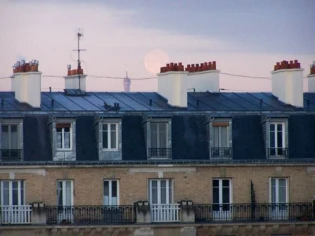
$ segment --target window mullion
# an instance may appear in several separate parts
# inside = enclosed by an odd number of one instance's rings
[[[112,204],[112,181],[110,180],[108,181],[109,185],[108,184],[109,188],[109,206],[113,205]]]

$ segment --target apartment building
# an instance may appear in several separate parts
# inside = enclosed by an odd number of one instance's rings
[[[303,94],[303,71],[298,61],[284,61],[276,64],[272,72],[272,93],[228,93],[219,91],[219,71],[216,67],[216,61],[184,66],[180,63],[167,64],[158,75],[158,92],[86,92],[86,76],[82,70],[68,70],[64,92],[41,92],[41,74],[38,70],[38,61],[27,62],[17,62],[11,79],[13,91],[0,92],[0,172],[1,230],[8,235],[28,231],[32,236],[37,229],[44,235],[80,234],[139,235],[315,235],[314,217],[315,213],[315,63],[312,67],[308,76],[309,92]]]

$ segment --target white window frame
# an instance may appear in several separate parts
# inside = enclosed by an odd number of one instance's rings
[[[103,205],[106,206],[113,206],[112,201],[113,196],[112,195],[112,183],[115,181],[117,185],[117,204],[115,205],[120,205],[120,197],[118,196],[120,196],[119,192],[120,194],[120,189],[119,180],[117,179],[104,179],[103,182]],[[105,195],[104,197],[105,192],[104,185],[105,182],[108,182],[109,192],[109,203],[111,204],[106,205],[104,199]]]
[[[270,177],[269,180],[269,203],[274,204],[284,204],[289,203],[289,178],[285,177]],[[286,181],[286,202],[279,202],[279,180],[280,180],[283,179]],[[276,186],[276,202],[272,202],[272,180],[275,180]]]
[[[286,137],[285,132],[286,134],[285,125],[286,127],[285,122],[270,122],[269,125],[269,148],[286,148]],[[278,136],[277,127],[278,125],[282,125],[282,147],[279,147],[277,138]],[[274,137],[275,141],[275,147],[271,147],[270,139],[271,135],[271,128],[270,130],[271,125],[275,125]]]
[[[152,202],[153,197],[152,196],[152,183],[153,181],[157,181],[157,203],[154,203],[155,205],[162,204],[161,201],[161,181],[166,181],[166,203],[162,203],[165,204],[173,204],[174,202],[174,183],[173,179],[150,179],[148,185],[149,183],[149,196],[150,204],[154,204]],[[170,194],[169,196],[170,184],[171,186],[171,199],[169,199]]]
[[[56,150],[59,151],[66,151],[64,150],[68,151],[72,150],[72,144],[73,146],[72,142],[73,138],[72,139],[73,134],[72,127],[73,123],[71,122],[58,122],[57,121],[56,126],[61,123],[66,123],[70,124],[70,131],[69,129],[70,136],[69,134],[70,138],[70,148],[66,148],[64,147],[65,145],[65,133],[64,129],[66,128],[60,128],[63,130],[61,131],[62,137],[62,147],[60,148],[57,147],[57,140],[59,131],[58,133],[57,128],[58,130],[57,126],[55,129],[56,141]]]
[[[17,182],[18,184],[18,205],[25,205],[26,192],[25,187],[25,181],[21,180],[2,180],[1,179],[0,184],[1,202],[0,202],[3,207],[4,203],[4,182],[8,182],[9,184],[9,205],[13,205],[13,182]],[[23,198],[21,195],[22,185],[23,187]]]
[[[214,156],[213,156],[212,152],[212,148],[231,148],[232,150],[232,119],[228,118],[215,118],[217,119],[213,119],[209,124],[209,129],[210,149],[209,147],[210,153],[210,158],[214,158],[217,159],[221,157],[219,156],[220,157]],[[222,136],[220,126],[214,126],[215,123],[222,123],[228,123],[227,130],[227,139],[228,143],[227,146],[222,146],[221,141],[221,137],[219,137],[219,145],[215,146],[214,144],[216,141],[215,133],[214,129],[217,127],[219,127],[219,136]],[[231,154],[230,157],[225,155],[224,155],[220,158],[232,158],[233,153],[229,153]],[[233,152],[233,150],[230,151]]]
[[[287,119],[270,119],[272,120],[266,122],[266,143],[267,141],[266,148],[266,153],[268,158],[286,158],[288,155],[288,123]],[[279,147],[277,138],[278,136],[277,129],[277,125],[280,125],[278,124],[282,125],[282,147]],[[275,147],[271,147],[271,133],[270,129],[271,125],[275,125],[274,140],[275,138]],[[274,149],[274,151],[275,155],[272,155],[272,149]],[[284,150],[281,153],[280,149]]]
[[[232,180],[229,178],[216,178],[212,179],[212,191],[211,195],[213,192],[213,187],[214,189],[213,182],[214,180],[218,180],[219,182],[219,203],[214,203],[213,200],[215,199],[212,199],[212,203],[215,204],[220,204],[218,205],[227,204],[231,204],[233,203],[232,199],[233,199],[232,197],[233,193],[232,195],[233,190],[232,185]],[[229,198],[230,202],[228,203],[223,203],[223,182],[224,180],[228,180],[229,182]]]
[[[169,148],[169,141],[168,143],[169,137],[169,122],[159,121],[154,121],[150,123],[151,137],[150,142],[151,148]],[[165,124],[166,126],[165,139],[166,147],[161,147],[160,140],[160,131],[159,133],[160,128],[159,128],[161,124]],[[152,147],[152,130],[151,126],[152,124],[156,124],[157,126],[157,147]]]
[[[109,151],[118,151],[119,149],[119,123],[117,122],[102,122],[101,125],[101,140],[102,140],[101,144],[102,150]],[[115,125],[116,129],[116,141],[115,139],[116,144],[116,148],[111,148],[111,136],[112,132],[111,129],[111,125]],[[108,144],[107,142],[108,148],[104,148],[104,144],[103,135],[104,130],[103,127],[105,125],[107,125],[107,138]]]
[[[69,182],[70,182],[70,188],[71,188],[70,192],[71,196],[70,195],[71,199],[71,203],[70,206],[73,206],[74,204],[74,185],[73,180],[57,180],[57,204],[59,207],[58,203],[59,204],[58,194],[59,188],[59,183],[62,183],[62,199],[63,205],[61,206],[67,206],[69,205],[65,205],[66,201],[66,193],[67,195],[66,187],[66,183]]]

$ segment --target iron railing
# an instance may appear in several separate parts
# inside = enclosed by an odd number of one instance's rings
[[[171,157],[171,148],[149,148],[149,158],[159,158],[170,159]]]
[[[247,204],[195,204],[195,222],[214,222],[218,221],[233,222],[242,221],[246,222],[251,221],[297,221],[314,220],[314,209],[312,203],[294,203],[272,204]]]
[[[21,161],[23,160],[22,153],[22,149],[0,149],[0,160],[3,161]]]
[[[130,205],[105,206],[101,205],[94,205],[92,206],[46,206],[45,210],[47,215],[47,224],[75,224],[79,225],[112,224],[128,224],[135,223],[135,215],[134,206]]]
[[[232,158],[232,148],[230,147],[211,147],[211,158]]]
[[[288,156],[288,148],[268,148],[268,158],[287,158]]]

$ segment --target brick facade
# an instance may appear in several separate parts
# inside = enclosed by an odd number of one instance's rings
[[[257,203],[269,203],[269,177],[283,177],[288,178],[289,202],[311,202],[314,197],[313,191],[315,184],[315,166],[305,165],[272,165],[274,166],[262,165],[232,166],[201,166],[142,167],[136,166],[114,167],[49,167],[45,166],[31,168],[27,167],[21,167],[17,168],[11,167],[5,167],[0,170],[0,180],[14,179],[19,180],[25,180],[26,185],[26,203],[42,201],[49,205],[56,205],[56,180],[73,180],[74,186],[74,205],[103,205],[103,180],[108,179],[115,179],[119,180],[119,189],[120,205],[130,205],[139,200],[148,200],[148,180],[158,178],[169,178],[174,180],[174,202],[187,199],[199,204],[208,204],[212,203],[212,178],[229,178],[232,182],[232,203],[250,203],[250,181],[252,180],[254,187]]]

